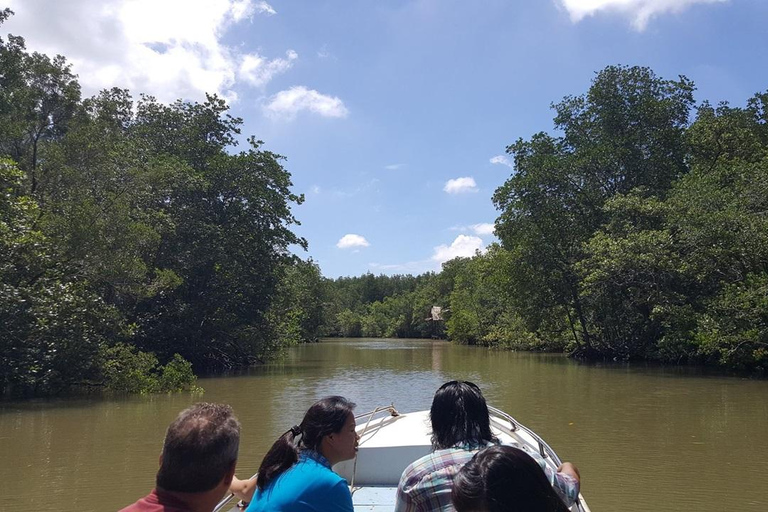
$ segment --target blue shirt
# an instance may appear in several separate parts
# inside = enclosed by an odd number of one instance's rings
[[[330,462],[322,455],[313,451],[301,451],[298,462],[276,478],[263,490],[257,490],[246,512],[353,512],[352,498],[346,480],[331,470]]]

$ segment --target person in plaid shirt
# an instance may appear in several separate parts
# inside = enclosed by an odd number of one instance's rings
[[[489,412],[484,396],[477,385],[465,381],[452,381],[442,385],[437,391],[430,410],[433,452],[415,461],[404,470],[398,485],[395,512],[426,512],[431,511],[454,512],[451,496],[453,481],[460,469],[482,448],[499,444],[498,439],[491,433]],[[544,470],[547,478],[557,493],[569,507],[578,499],[580,480],[578,471],[573,464],[567,462],[562,464],[556,473],[550,470],[539,454],[529,453]]]

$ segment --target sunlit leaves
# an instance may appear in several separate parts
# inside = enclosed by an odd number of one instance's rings
[[[290,229],[298,223],[291,208],[304,200],[294,192],[282,157],[261,148],[261,142],[251,138],[245,151],[236,152],[242,120],[229,115],[225,101],[212,95],[201,103],[179,101],[166,105],[144,95],[135,103],[127,90],[111,89],[81,102],[79,85],[64,57],[27,53],[23,38],[11,36],[0,42],[0,153],[15,160],[0,162],[0,327],[3,331],[0,370],[0,390],[47,392],[74,384],[105,384],[111,363],[135,361],[137,381],[157,370],[144,368],[142,361],[156,357],[160,365],[181,355],[201,370],[246,366],[278,351],[284,344],[315,336],[319,322],[316,307],[297,317],[296,308],[273,307],[274,301],[290,306],[316,293],[303,288],[303,279],[319,281],[311,272],[296,279],[302,283],[281,285],[301,263],[289,256],[288,246],[306,247],[306,242]],[[0,14],[0,23],[11,14],[7,9]],[[166,387],[137,385],[140,390]],[[178,367],[176,374],[186,376],[186,369]],[[109,351],[123,345],[128,351]],[[129,389],[124,383],[112,387]]]

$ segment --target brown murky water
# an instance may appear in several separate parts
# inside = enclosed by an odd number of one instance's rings
[[[403,412],[428,408],[435,389],[447,379],[470,379],[482,387],[490,403],[508,412],[543,436],[562,458],[576,463],[582,472],[584,494],[593,511],[764,511],[768,506],[768,381],[702,375],[686,369],[581,365],[559,356],[500,352],[421,340],[355,340],[330,340],[292,349],[284,362],[253,370],[246,375],[200,380],[206,391],[202,398],[186,395],[0,403],[0,511],[111,511],[125,506],[151,490],[165,428],[181,409],[198,400],[231,403],[243,426],[238,476],[251,476],[272,441],[297,421],[316,398],[339,393],[357,402],[359,413],[392,402]]]

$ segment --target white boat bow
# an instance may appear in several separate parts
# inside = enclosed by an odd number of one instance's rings
[[[357,415],[357,431],[360,436],[359,449],[354,459],[336,464],[332,469],[350,483],[355,512],[388,512],[394,510],[397,486],[402,473],[409,464],[431,451],[431,429],[428,410],[401,414],[392,405],[378,408],[369,413]],[[509,415],[490,406],[492,433],[504,444],[514,445],[531,452],[538,452],[555,472],[562,462],[553,449],[539,436]],[[578,500],[571,508],[571,512],[591,512],[581,493]],[[224,500],[215,511],[223,510],[228,500]],[[231,510],[238,511],[237,506]]]

